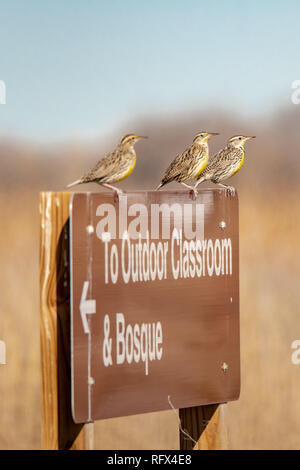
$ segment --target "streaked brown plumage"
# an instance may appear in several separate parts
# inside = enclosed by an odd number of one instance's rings
[[[81,178],[68,185],[67,188],[80,184],[93,182],[97,183],[121,193],[122,191],[111,184],[121,181],[131,174],[136,164],[136,154],[134,148],[134,146],[139,139],[146,138],[145,136],[139,136],[132,134],[126,134],[120,141],[115,150],[104,157],[90,170]]]
[[[240,135],[231,137],[228,142],[226,147],[218,152],[207,165],[205,169],[199,177],[197,182],[194,187],[195,191],[198,185],[203,182],[210,180],[212,182],[228,189],[233,196],[235,193],[235,188],[221,183],[223,181],[231,177],[240,170],[244,162],[245,155],[244,150],[244,146],[247,140],[256,137],[254,136],[244,136]]]
[[[159,185],[156,189],[158,190],[163,186],[173,181],[180,183],[193,190],[193,187],[186,184],[186,182],[197,178],[205,168],[208,162],[209,156],[208,140],[213,136],[219,134],[215,133],[200,132],[195,136],[192,145],[174,159],[167,169]]]

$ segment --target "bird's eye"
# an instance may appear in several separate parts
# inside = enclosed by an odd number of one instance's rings
[[[239,137],[239,140],[242,140],[242,137]]]

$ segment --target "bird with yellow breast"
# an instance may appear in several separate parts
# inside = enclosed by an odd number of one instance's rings
[[[134,145],[141,139],[147,138],[144,136],[138,136],[134,134],[126,134],[120,141],[115,150],[108,154],[103,158],[90,170],[82,177],[67,186],[69,188],[79,184],[95,182],[107,188],[115,190],[119,194],[123,192],[112,184],[121,181],[129,176],[132,172],[136,163],[136,155]]]
[[[211,181],[214,183],[226,188],[232,196],[235,194],[235,188],[221,182],[226,180],[236,174],[241,168],[244,162],[245,156],[244,146],[247,141],[256,137],[254,136],[248,136],[238,135],[230,138],[225,148],[221,150],[213,157],[197,180],[193,190],[197,193],[197,186],[205,181]]]
[[[173,181],[175,181],[194,191],[193,187],[186,183],[199,177],[207,166],[209,158],[209,151],[208,142],[211,137],[219,134],[216,133],[208,132],[200,132],[194,137],[192,145],[185,150],[173,160],[167,169],[159,185],[156,190]]]

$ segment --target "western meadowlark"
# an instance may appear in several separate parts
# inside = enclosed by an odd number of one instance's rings
[[[160,189],[163,186],[173,181],[180,183],[194,191],[193,187],[185,183],[197,178],[203,171],[207,165],[209,158],[208,140],[213,136],[218,135],[218,133],[201,132],[194,137],[192,145],[174,159],[167,169],[164,176],[156,190]]]
[[[255,136],[248,136],[238,135],[230,138],[226,147],[217,153],[208,164],[196,183],[193,189],[196,191],[197,186],[201,183],[208,180],[212,181],[212,182],[228,189],[231,195],[235,195],[235,188],[221,183],[221,181],[228,179],[237,173],[241,168],[244,162],[245,155],[244,148],[245,143],[250,139],[255,138]]]
[[[119,194],[123,192],[111,184],[123,180],[131,174],[136,164],[136,155],[134,147],[138,140],[148,137],[143,136],[139,136],[132,134],[127,134],[122,138],[114,151],[108,154],[103,158],[90,170],[81,178],[68,185],[67,188],[80,184],[94,182],[111,189],[115,190]]]

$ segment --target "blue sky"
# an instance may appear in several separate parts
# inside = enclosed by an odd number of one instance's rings
[[[199,110],[210,106],[237,111],[245,116],[266,113],[280,105],[290,105],[291,82],[300,78],[299,64],[300,44],[299,24],[300,1],[281,1],[190,0],[42,0],[2,0],[0,4],[0,79],[6,83],[6,105],[0,105],[0,134],[20,135],[30,138],[52,140],[73,136],[92,136],[112,132],[127,121],[131,122],[143,115],[159,114],[165,116],[190,109]]]

